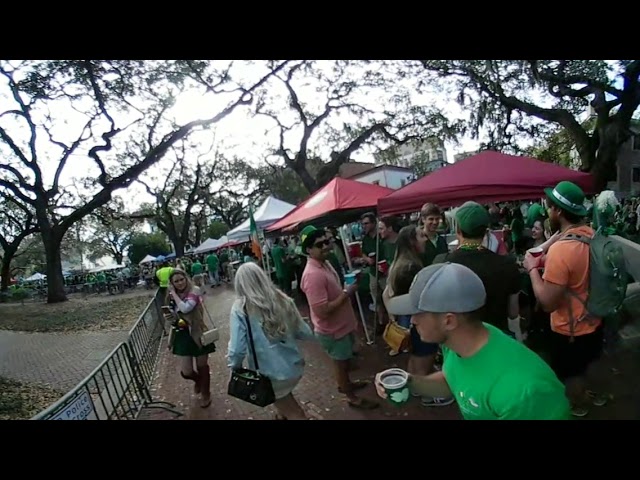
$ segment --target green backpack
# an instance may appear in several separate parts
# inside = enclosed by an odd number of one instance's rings
[[[623,250],[615,241],[599,228],[591,238],[582,235],[570,233],[561,238],[566,241],[572,240],[581,242],[588,245],[590,254],[589,265],[589,283],[588,294],[586,302],[573,292],[569,290],[569,294],[579,299],[586,309],[586,314],[576,321],[581,321],[588,317],[609,318],[616,317],[621,308],[626,295],[628,279],[627,270]],[[571,327],[572,337],[575,322],[571,317]],[[569,314],[572,318],[571,308]]]

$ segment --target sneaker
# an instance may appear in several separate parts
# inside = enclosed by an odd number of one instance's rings
[[[606,396],[593,391],[588,390],[587,393],[593,405],[599,407],[605,406],[607,403],[607,398]]]
[[[454,397],[449,397],[445,398],[439,397],[422,397],[421,404],[425,407],[434,407],[447,406],[453,404],[455,400]]]
[[[571,408],[571,414],[576,417],[584,417],[589,413],[588,409],[587,409],[583,407],[575,406]]]
[[[389,356],[393,357],[397,356],[400,352],[394,350],[390,350],[388,353]]]

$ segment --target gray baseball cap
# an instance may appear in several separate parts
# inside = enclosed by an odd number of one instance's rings
[[[435,313],[466,313],[475,311],[483,307],[486,301],[486,291],[480,278],[470,269],[464,265],[453,263],[439,263],[423,268],[415,277],[407,294],[391,298],[387,306],[388,312],[394,315],[413,315],[424,312]]]

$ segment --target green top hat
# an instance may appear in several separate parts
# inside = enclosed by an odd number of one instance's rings
[[[585,195],[581,188],[569,181],[562,181],[556,185],[553,189],[549,188],[544,189],[547,199],[557,207],[570,213],[577,216],[583,217],[587,215],[587,210],[584,205]]]

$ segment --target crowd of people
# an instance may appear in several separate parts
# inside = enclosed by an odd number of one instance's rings
[[[447,212],[430,202],[423,207],[416,222],[410,217],[363,215],[357,227],[349,228],[349,244],[358,241],[358,249],[344,249],[337,231],[308,225],[294,237],[276,240],[268,250],[276,271],[273,277],[251,258],[245,258],[233,276],[236,299],[230,314],[228,365],[232,372],[245,364],[256,370],[254,357],[260,358],[260,372],[270,379],[280,419],[307,419],[293,393],[304,373],[304,360],[298,340],[317,341],[334,366],[336,387],[351,408],[372,410],[381,404],[359,393],[369,382],[353,378],[353,358],[358,355],[358,323],[354,299],[355,293],[368,294],[379,332],[389,345],[389,356],[406,355],[406,388],[427,408],[457,404],[464,419],[566,419],[586,416],[592,406],[604,406],[607,397],[587,385],[586,372],[603,351],[603,319],[590,314],[586,306],[589,289],[589,244],[581,239],[594,237],[592,214],[581,188],[570,182],[562,182],[552,189],[546,189],[544,202],[522,202],[485,206],[471,201]],[[215,350],[215,345],[201,343],[207,315],[203,299],[203,264],[197,259],[189,265],[164,266],[157,271],[161,287],[168,287],[169,318],[177,329],[171,345],[173,353],[182,357],[181,377],[193,381],[204,408],[211,404],[207,356]],[[214,287],[227,269],[218,267],[232,259],[205,260]],[[292,296],[295,285],[309,306],[309,319],[302,318]],[[382,372],[375,377],[376,392],[383,400],[390,396]],[[534,340],[549,353],[546,361],[531,347]],[[614,216],[624,215],[635,206],[625,205]]]

